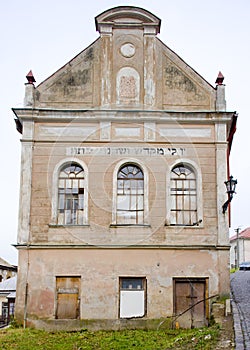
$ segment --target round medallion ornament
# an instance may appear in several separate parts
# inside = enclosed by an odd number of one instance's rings
[[[120,51],[123,56],[128,58],[132,57],[135,53],[135,46],[131,43],[126,43],[121,46]]]

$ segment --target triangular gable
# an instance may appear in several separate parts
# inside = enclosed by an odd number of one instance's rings
[[[95,61],[98,60],[98,48],[99,44],[97,40],[71,60],[47,79],[37,86],[35,95],[36,103],[36,107],[53,107],[58,108],[70,106],[71,107],[76,106],[77,109],[79,106],[91,106],[95,103],[94,96],[94,84],[93,82],[98,74],[95,70],[96,66]]]
[[[162,99],[163,109],[182,110],[188,109],[197,110],[209,110],[214,109],[215,105],[216,91],[212,86],[173,51],[163,43],[159,41],[162,58]]]
[[[6,267],[9,268],[13,268],[13,265],[10,264],[2,258],[0,256],[0,266]]]
[[[177,111],[215,111],[216,97],[216,90],[174,52],[159,40],[156,36],[160,29],[160,19],[142,8],[122,6],[104,12],[95,18],[96,26],[101,35],[98,39],[36,88],[34,92],[34,107],[83,109],[110,108],[114,109],[129,108]]]

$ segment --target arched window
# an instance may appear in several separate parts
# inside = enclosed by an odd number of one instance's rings
[[[195,172],[193,170],[188,164],[180,163],[173,168],[171,172],[171,179],[170,177],[171,187],[170,191],[171,199],[170,220],[170,224],[174,225],[193,226],[198,224],[197,207],[197,185]]]
[[[80,225],[84,224],[84,208],[85,204],[84,201],[85,181],[84,170],[79,164],[71,162],[73,163],[68,163],[62,167],[59,173],[58,184],[58,204],[57,211],[58,209],[57,222],[58,225]]]
[[[116,216],[117,224],[144,224],[144,175],[140,167],[134,164],[126,164],[119,169],[117,176],[117,195]]]

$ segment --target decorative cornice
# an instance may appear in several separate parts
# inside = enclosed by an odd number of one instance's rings
[[[135,28],[144,29],[144,32],[157,35],[160,31],[161,20],[150,12],[144,9],[138,7],[130,6],[119,6],[107,10],[95,17],[96,29],[100,34],[105,33],[111,33],[112,29],[119,28]]]
[[[193,122],[217,123],[219,122],[223,123],[230,122],[235,112],[198,111],[183,111],[179,112],[177,111],[155,110],[144,110],[140,109],[136,110],[126,109],[121,110],[107,109],[99,110],[101,109],[58,109],[36,108],[13,108],[12,110],[17,118],[21,121],[27,120],[42,121],[78,122],[105,121],[131,122],[140,121],[168,122],[179,121],[184,123]]]
[[[230,250],[230,245],[161,245],[157,244],[145,245],[101,245],[81,244],[53,244],[18,244],[14,245],[17,249],[57,249],[55,250],[62,249],[97,249],[95,250],[110,249],[133,250],[139,249],[139,250],[143,249],[148,250],[146,249],[173,250],[198,250],[196,251],[205,250]]]

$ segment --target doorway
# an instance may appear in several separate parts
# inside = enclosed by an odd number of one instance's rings
[[[79,318],[80,314],[79,309],[80,311],[80,300],[79,296],[80,286],[80,277],[56,277],[56,294],[57,299],[56,310],[56,319],[75,319]]]
[[[174,278],[174,309],[175,319],[179,324],[180,328],[197,328],[202,327],[207,325],[207,318],[208,306],[206,301],[207,297],[207,284],[208,280],[204,278]]]

